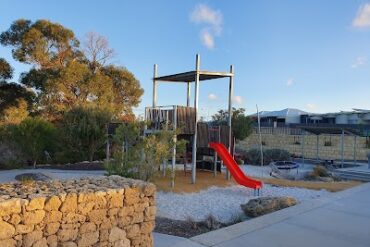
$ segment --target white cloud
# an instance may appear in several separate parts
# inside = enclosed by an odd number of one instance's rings
[[[209,31],[205,30],[203,30],[200,35],[201,40],[203,44],[204,45],[209,49],[213,49],[214,47],[214,37]]]
[[[294,84],[294,82],[295,82],[293,78],[291,78],[287,80],[286,84],[288,87]]]
[[[358,56],[360,57],[357,57],[355,62],[350,66],[355,69],[356,68],[357,68],[365,64],[367,61],[366,57]]]
[[[370,27],[370,5],[369,3],[361,6],[360,7],[355,18],[352,22],[352,26],[359,28],[368,27]]]
[[[312,112],[313,110],[314,112],[317,108],[316,104],[311,103],[307,103],[309,104],[306,104],[306,109]]]
[[[202,42],[208,49],[213,49],[215,45],[214,37],[220,35],[222,31],[223,20],[223,16],[220,10],[215,10],[211,8],[205,4],[198,4],[190,14],[189,18],[191,22],[198,24],[204,25],[204,27],[200,33],[200,38]]]
[[[233,96],[232,100],[234,104],[235,102],[236,104],[241,105],[243,102],[243,98],[240,96],[236,96],[238,95],[234,96]]]
[[[214,94],[212,93],[208,95],[208,99],[212,101],[216,100],[218,97]]]

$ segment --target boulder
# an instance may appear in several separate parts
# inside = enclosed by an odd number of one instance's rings
[[[248,201],[249,202],[245,204],[241,204],[241,207],[245,214],[250,217],[255,217],[270,213],[278,210],[292,206],[297,204],[297,202],[295,198],[289,197],[262,197],[260,198],[252,199]]]
[[[51,180],[51,178],[43,173],[38,172],[36,173],[26,173],[20,174],[16,176],[15,177],[16,180],[21,181],[46,181]]]

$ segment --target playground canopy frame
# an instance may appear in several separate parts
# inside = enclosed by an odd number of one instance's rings
[[[159,82],[187,83],[187,107],[190,107],[191,83],[195,83],[195,95],[194,99],[195,119],[195,126],[197,126],[199,116],[198,112],[199,98],[199,87],[200,81],[211,80],[216,79],[229,78],[228,106],[228,115],[229,137],[229,152],[232,141],[232,131],[231,127],[232,115],[232,107],[233,91],[234,68],[231,64],[229,72],[217,72],[200,70],[200,56],[198,53],[196,56],[195,70],[186,72],[163,76],[158,76],[158,68],[157,64],[154,65],[153,76],[153,98],[152,107],[155,108],[157,107],[157,87]],[[195,128],[192,149],[192,183],[194,184],[196,181],[196,162],[197,140],[197,127]],[[175,165],[174,163],[176,159],[173,157],[172,164],[172,168],[173,170]],[[174,147],[173,156],[176,155],[176,151]],[[230,175],[227,170],[227,177],[229,180]]]

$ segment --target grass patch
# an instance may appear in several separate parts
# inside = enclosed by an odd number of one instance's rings
[[[327,190],[331,192],[336,192],[351,188],[359,185],[363,183],[362,182],[356,181],[349,181],[329,182],[325,182],[303,181],[295,181],[282,179],[272,178],[255,178],[262,180],[264,183],[278,186],[287,187],[294,187],[310,189],[315,190],[319,190],[323,189]]]
[[[195,193],[213,186],[222,187],[228,187],[236,184],[232,177],[230,181],[225,179],[225,174],[217,173],[217,177],[213,177],[213,172],[205,171],[197,171],[197,177],[196,184],[191,184],[191,174],[192,173],[188,172],[185,177],[184,171],[178,170],[180,171],[176,171],[175,188],[170,188],[170,181],[171,181],[169,177],[162,177],[161,175],[157,175],[154,180],[154,183],[159,191],[179,193]],[[274,178],[255,178],[262,181],[267,184],[285,187],[294,187],[318,190],[324,189],[333,192],[341,191],[350,188],[360,185],[363,182],[355,181],[324,182],[306,181],[296,181]]]

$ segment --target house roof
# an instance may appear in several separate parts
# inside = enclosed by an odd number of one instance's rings
[[[298,109],[292,108],[287,108],[282,110],[276,111],[263,111],[259,112],[260,117],[272,117],[281,118],[292,117],[296,117],[302,115],[306,115],[310,113]],[[257,117],[257,113],[250,115],[251,116]]]

